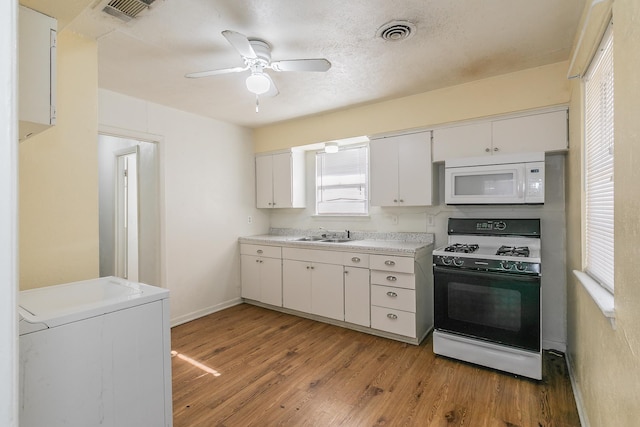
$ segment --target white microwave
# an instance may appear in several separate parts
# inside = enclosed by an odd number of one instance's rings
[[[495,155],[472,158],[453,159],[445,161],[445,204],[459,204],[543,204],[545,195],[545,170],[544,153],[524,153],[520,154]]]

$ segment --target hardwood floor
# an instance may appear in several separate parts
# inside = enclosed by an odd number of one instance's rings
[[[188,323],[172,329],[174,427],[223,426],[499,426],[505,427],[554,426],[563,427],[580,425],[564,359],[547,351],[544,355],[543,380],[539,382],[433,355],[430,335],[419,347],[249,305],[242,304]]]

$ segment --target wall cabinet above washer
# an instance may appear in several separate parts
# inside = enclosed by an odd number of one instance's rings
[[[18,92],[19,140],[21,141],[46,129],[55,124],[56,118],[56,57],[57,23],[55,19],[20,5],[18,13],[19,19],[18,50],[18,67],[19,83]]]
[[[476,157],[486,155],[540,151],[546,152],[563,151],[568,150],[568,124],[567,109],[535,113],[514,117],[498,118],[436,129],[433,133],[433,161],[437,162],[459,157]]]

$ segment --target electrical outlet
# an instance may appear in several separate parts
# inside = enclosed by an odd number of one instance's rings
[[[250,214],[248,217],[248,224],[251,224],[252,222],[252,217]]]
[[[427,226],[434,226],[435,224],[435,219],[434,215],[427,214]]]
[[[391,219],[392,224],[397,225],[398,223],[398,217],[397,215],[393,215],[392,214]]]

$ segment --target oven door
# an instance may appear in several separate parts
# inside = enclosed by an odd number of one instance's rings
[[[540,277],[499,273],[482,272],[434,266],[434,317],[435,329],[442,331],[533,351],[540,351]]]

